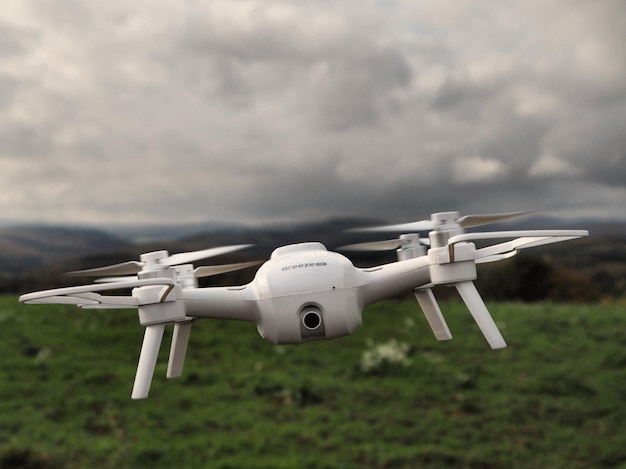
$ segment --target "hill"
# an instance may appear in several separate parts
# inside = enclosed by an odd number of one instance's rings
[[[254,244],[251,248],[212,260],[218,263],[234,262],[255,259],[267,259],[276,247],[297,242],[320,241],[332,250],[344,244],[392,238],[391,234],[346,232],[349,228],[382,224],[381,220],[345,218],[303,224],[289,224],[253,227],[218,224],[200,224],[179,226],[91,227],[60,227],[36,226],[4,228],[0,230],[0,292],[21,292],[67,284],[68,280],[61,276],[61,272],[110,264],[139,258],[140,253],[164,249],[174,253],[230,244]],[[598,291],[596,297],[626,297],[626,223],[619,221],[594,221],[588,220],[570,221],[541,217],[532,217],[527,219],[481,228],[494,230],[513,229],[587,229],[592,233],[589,238],[529,250],[510,261],[480,267],[479,272],[485,272],[484,276],[501,277],[499,269],[513,269],[512,277],[517,278],[517,270],[528,267],[517,265],[520,259],[534,258],[553,268],[552,278],[565,283],[572,283],[581,276]],[[355,265],[362,266],[396,261],[395,251],[378,253],[347,253]],[[224,284],[240,284],[250,281],[255,271],[251,270],[222,276],[210,281]],[[485,288],[498,288],[490,280],[484,283]],[[484,293],[490,298],[490,291]]]
[[[100,230],[84,228],[33,226],[23,226],[0,229],[0,265],[3,272],[19,272],[43,266],[45,264],[88,255],[95,252],[106,252],[127,247],[128,243],[120,238]]]

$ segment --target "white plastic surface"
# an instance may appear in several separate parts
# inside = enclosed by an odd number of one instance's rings
[[[342,246],[337,249],[344,251],[385,251],[398,248],[409,242],[402,239],[391,239],[393,240],[388,240],[368,242],[354,244]]]
[[[479,327],[492,349],[498,349],[505,348],[507,345],[496,324],[488,311],[484,302],[480,296],[473,282],[461,282],[454,285],[459,293]]]
[[[470,228],[505,221],[511,220],[525,216],[533,212],[531,211],[520,211],[516,212],[493,214],[473,215],[469,215],[461,217],[456,221],[464,228]]]
[[[586,230],[517,230],[515,231],[481,232],[473,233],[465,233],[454,236],[449,239],[449,245],[453,245],[457,243],[471,241],[487,239],[517,238],[536,238],[537,245],[544,244],[549,244],[549,242],[542,242],[550,238],[557,238],[553,242],[557,242],[588,236],[589,232]],[[503,242],[503,245],[508,244]],[[532,241],[529,239],[528,242]]]
[[[161,343],[165,328],[165,324],[157,324],[146,327],[135,379],[131,399],[143,399],[148,397]]]
[[[517,254],[518,250],[514,250],[501,254],[496,254],[487,256],[483,256],[476,259],[476,264],[488,263],[493,262],[504,260],[513,257]]]
[[[175,323],[173,333],[166,377],[170,379],[181,376],[189,340],[192,323],[190,319],[189,321]]]
[[[445,320],[437,302],[431,289],[418,289],[414,290],[416,298],[436,338],[440,341],[452,339],[452,335]]]
[[[160,260],[159,263],[166,266],[173,266],[175,265],[192,263],[199,260],[232,252],[252,246],[251,244],[243,244],[241,245],[235,245],[219,247],[196,251],[174,254]]]
[[[546,236],[526,236],[520,237],[511,241],[494,245],[479,249],[476,252],[477,259],[513,252],[514,253],[519,250],[575,239],[587,235],[587,232],[577,232],[579,233],[574,235]]]
[[[208,266],[202,266],[194,269],[193,274],[198,278],[206,277],[241,270],[245,269],[262,264],[264,261],[252,261],[248,262],[245,262],[229,264],[212,265]]]
[[[115,283],[93,284],[47,290],[21,295],[18,300],[23,303],[35,303],[40,304],[45,303],[60,304],[91,305],[95,305],[106,301],[107,297],[103,297],[93,292],[135,288],[147,286],[166,286],[171,289],[175,284],[174,280],[167,278],[154,278],[150,279],[136,280],[136,279]],[[133,298],[131,297],[113,297],[113,302],[118,304],[124,302],[123,298]],[[138,304],[136,299],[132,299],[126,304],[135,306]]]

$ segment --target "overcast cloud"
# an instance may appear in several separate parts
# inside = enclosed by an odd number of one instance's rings
[[[575,1],[569,0],[470,1],[352,0],[319,1],[227,0],[152,1],[2,0],[0,16],[0,219],[59,222],[181,222],[214,220],[249,223],[358,215],[405,221],[426,217],[433,211],[459,210],[466,214],[531,209],[562,216],[626,216],[626,3],[622,0]]]

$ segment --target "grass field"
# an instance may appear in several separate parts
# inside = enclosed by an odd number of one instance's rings
[[[20,306],[12,296],[0,298],[0,468],[36,468],[173,468],[529,468],[626,467],[626,306],[618,305],[489,304],[510,348],[492,352],[462,304],[451,303],[442,305],[455,339],[449,342],[436,342],[415,302],[387,301],[366,309],[363,326],[351,337],[296,346],[274,346],[259,337],[253,324],[221,321],[198,321],[194,326],[183,377],[173,381],[164,379],[170,339],[164,341],[149,399],[132,402],[130,393],[143,332],[134,311],[82,311],[69,306]]]

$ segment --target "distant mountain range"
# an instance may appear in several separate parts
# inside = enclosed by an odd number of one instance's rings
[[[121,238],[109,233],[94,229],[62,227],[27,226],[0,229],[0,272],[19,272],[53,262],[90,255],[95,252],[101,252],[126,248],[130,244]]]
[[[311,223],[300,223],[265,226],[251,226],[208,223],[204,224],[171,225],[84,227],[36,225],[0,227],[0,291],[20,290],[23,283],[32,284],[32,278],[37,278],[35,285],[58,284],[58,280],[54,280],[60,272],[104,265],[138,258],[141,253],[163,249],[173,252],[196,250],[220,245],[243,244],[254,244],[250,248],[217,260],[218,263],[254,259],[266,259],[276,247],[297,242],[320,241],[332,250],[344,244],[391,238],[394,234],[376,233],[346,233],[348,229],[361,226],[373,226],[383,224],[382,220],[355,218],[340,218]],[[626,221],[598,220],[566,220],[544,217],[531,217],[510,222],[480,227],[485,230],[534,229],[588,229],[593,236],[583,243],[587,246],[607,246],[608,252],[621,252],[626,246]],[[395,252],[377,254],[350,253],[350,258],[357,264],[371,262],[392,262],[395,258]],[[567,249],[572,243],[563,243],[563,249]],[[615,249],[610,249],[606,244],[615,245]]]

